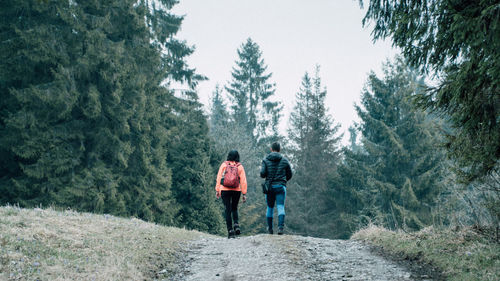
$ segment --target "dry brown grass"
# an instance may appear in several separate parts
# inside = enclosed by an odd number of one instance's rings
[[[351,239],[364,241],[374,245],[379,246],[390,253],[400,256],[405,256],[412,260],[417,260],[426,264],[431,264],[441,270],[444,275],[450,280],[499,280],[500,272],[500,244],[489,237],[481,234],[472,228],[450,229],[437,229],[430,227],[423,229],[418,232],[408,233],[391,231],[381,227],[371,225],[354,234]]]
[[[159,278],[166,278],[180,269],[176,262],[178,254],[184,243],[206,234],[171,227],[167,227],[145,222],[134,218],[130,219],[120,218],[108,215],[101,215],[69,211],[61,212],[50,209],[24,209],[9,206],[0,208],[0,280],[141,280]]]

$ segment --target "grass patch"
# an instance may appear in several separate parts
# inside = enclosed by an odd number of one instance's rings
[[[449,280],[499,280],[500,272],[500,244],[470,228],[457,230],[451,229],[435,229],[431,227],[426,228],[418,232],[409,233],[390,231],[386,229],[372,225],[355,233],[350,239],[365,241],[373,245],[381,247],[390,254],[403,255],[410,259],[429,264],[441,270],[445,277]]]
[[[185,242],[201,237],[202,233],[148,223],[134,218],[130,219],[120,218],[108,215],[101,215],[69,211],[61,212],[50,209],[24,209],[8,206],[0,208],[0,280],[128,280],[167,279],[183,267],[176,262]]]

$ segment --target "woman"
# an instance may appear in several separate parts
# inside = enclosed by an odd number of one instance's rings
[[[247,184],[245,172],[243,167],[239,162],[239,153],[235,150],[233,150],[228,153],[227,160],[221,164],[218,172],[216,184],[216,197],[218,198],[222,197],[225,209],[225,214],[226,224],[228,231],[228,238],[235,238],[235,235],[239,235],[241,232],[238,222],[238,214],[237,209],[240,197],[243,193],[243,202],[246,202]],[[233,225],[233,220],[234,222],[234,228]]]

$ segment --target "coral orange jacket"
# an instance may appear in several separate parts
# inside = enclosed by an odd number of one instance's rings
[[[238,167],[238,175],[240,180],[240,184],[239,187],[235,188],[231,188],[225,187],[220,184],[222,176],[223,175],[225,171],[227,166],[227,162],[228,162],[232,165],[236,165],[236,162],[232,161],[226,161],[221,164],[221,165],[218,172],[216,182],[216,186],[215,188],[217,192],[222,191],[241,191],[244,196],[247,192],[247,184],[245,172],[243,166],[240,164]]]

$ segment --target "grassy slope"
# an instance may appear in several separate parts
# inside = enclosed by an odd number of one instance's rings
[[[140,280],[158,278],[166,278],[180,269],[176,261],[178,253],[183,243],[206,234],[193,231],[161,226],[135,219],[118,218],[113,216],[82,213],[71,211],[60,212],[49,209],[22,209],[8,206],[0,208],[0,280]],[[162,274],[158,276],[157,273],[163,270]]]
[[[381,246],[386,251],[393,254],[404,255],[412,259],[416,259],[422,262],[429,263],[441,270],[449,280],[500,280],[500,244],[482,236],[470,229],[464,229],[459,231],[455,231],[450,229],[438,230],[431,228],[427,228],[415,233],[407,233],[390,231],[376,226],[371,226],[355,233],[351,239],[361,240],[377,246]]]

